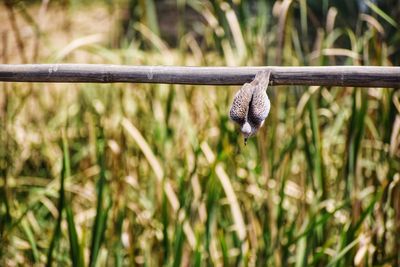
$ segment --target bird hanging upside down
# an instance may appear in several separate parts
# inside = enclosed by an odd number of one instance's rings
[[[258,130],[263,124],[270,111],[270,102],[266,92],[269,83],[270,71],[262,71],[257,73],[253,81],[249,83],[245,83],[236,94],[233,101],[230,111],[230,119],[240,125],[242,134],[244,135],[245,144],[247,144],[247,139],[256,134]]]

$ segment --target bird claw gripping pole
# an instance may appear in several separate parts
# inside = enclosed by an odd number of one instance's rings
[[[249,83],[245,83],[237,93],[234,98],[230,111],[229,118],[238,124],[244,137],[245,146],[249,137],[254,136],[263,124],[269,113],[270,109],[270,102],[266,92],[269,83],[270,75],[270,71],[262,71],[257,73],[254,79]]]

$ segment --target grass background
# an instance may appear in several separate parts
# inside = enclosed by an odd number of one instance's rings
[[[155,266],[400,266],[400,92],[394,88],[272,87],[267,90],[272,103],[271,113],[257,137],[250,139],[247,147],[228,116],[229,106],[238,87],[126,84],[38,84],[0,83],[0,265]],[[399,5],[394,1],[239,1],[156,1],[152,0],[84,1],[7,1],[0,4],[1,63],[94,63],[148,65],[239,66],[246,65],[367,65],[398,66],[400,61]]]

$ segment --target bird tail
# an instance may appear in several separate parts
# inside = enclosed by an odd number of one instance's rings
[[[254,82],[256,81],[258,86],[260,86],[262,88],[267,89],[269,84],[271,71],[269,70],[264,70],[257,73],[254,80],[252,81]]]

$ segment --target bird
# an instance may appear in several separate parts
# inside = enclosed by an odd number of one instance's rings
[[[245,146],[247,143],[248,138],[253,137],[264,123],[270,111],[270,101],[266,92],[269,82],[271,71],[261,71],[256,74],[254,79],[249,83],[245,83],[235,95],[231,107],[229,115],[230,119],[239,125],[244,138]]]

